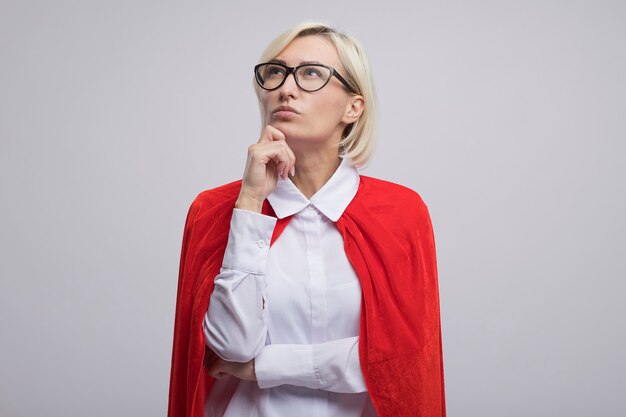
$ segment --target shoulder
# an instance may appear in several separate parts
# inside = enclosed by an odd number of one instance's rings
[[[368,176],[360,175],[360,185],[361,197],[366,200],[367,204],[371,206],[372,204],[384,206],[388,210],[401,210],[405,211],[410,210],[427,211],[428,207],[418,192],[407,186],[390,181]]]
[[[351,210],[352,215],[358,220],[380,225],[396,236],[409,242],[413,242],[416,236],[432,236],[432,224],[428,207],[418,192],[407,186],[389,181],[367,176],[361,176],[358,194],[358,202]]]
[[[214,213],[217,211],[222,211],[235,203],[240,191],[242,180],[241,179],[212,188],[201,191],[192,202],[189,210],[194,218],[209,213]]]

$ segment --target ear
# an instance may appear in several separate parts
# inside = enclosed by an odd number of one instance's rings
[[[361,115],[364,109],[365,105],[364,98],[360,95],[350,96],[346,106],[346,110],[342,119],[342,121],[347,125],[351,124],[357,121]]]

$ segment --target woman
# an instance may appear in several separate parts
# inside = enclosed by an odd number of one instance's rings
[[[284,33],[268,47],[255,71],[255,84],[264,127],[259,141],[249,147],[243,179],[202,193],[193,202],[186,221],[181,260],[170,391],[169,416],[221,416],[445,416],[437,275],[434,241],[428,209],[417,193],[400,185],[358,174],[357,168],[369,161],[373,148],[375,116],[374,90],[367,59],[357,41],[322,24],[306,23]]]

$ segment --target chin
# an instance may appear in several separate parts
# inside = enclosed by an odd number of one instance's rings
[[[292,123],[287,121],[275,121],[270,124],[285,134],[287,139],[299,139],[303,138],[304,134],[303,135],[302,129],[300,129]]]
[[[272,120],[270,123],[271,125],[279,130],[285,135],[287,142],[291,143],[304,141],[308,142],[312,142],[316,141],[317,134],[304,126],[287,120]]]

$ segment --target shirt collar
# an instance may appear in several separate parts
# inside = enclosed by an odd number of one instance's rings
[[[283,218],[299,212],[310,204],[314,206],[322,213],[332,221],[336,222],[357,192],[360,178],[357,169],[349,158],[342,158],[341,163],[328,181],[308,200],[289,178],[283,180],[280,176],[273,191],[267,198],[278,218]]]

